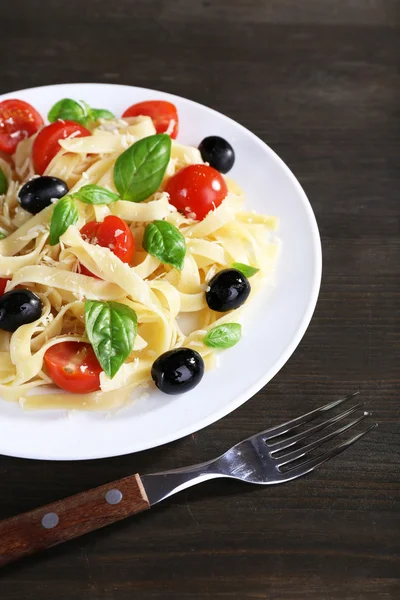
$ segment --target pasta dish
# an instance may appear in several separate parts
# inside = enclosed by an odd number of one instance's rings
[[[105,109],[93,109],[83,102],[63,98],[48,113],[48,126],[34,108],[19,99],[0,102],[0,398],[19,403],[26,410],[48,409],[111,410],[126,404],[135,388],[154,385],[167,394],[185,393],[201,382],[204,371],[214,366],[218,351],[239,343],[241,332],[240,316],[254,293],[272,278],[279,249],[277,218],[246,209],[243,189],[227,175],[235,159],[233,147],[219,136],[208,136],[196,147],[182,145],[176,139],[180,119],[175,106],[167,101],[144,101],[128,108],[120,119]]]

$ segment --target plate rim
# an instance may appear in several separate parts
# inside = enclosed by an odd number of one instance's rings
[[[0,453],[6,456],[35,460],[69,461],[94,460],[122,456],[148,450],[176,441],[201,430],[227,416],[253,397],[261,389],[270,382],[291,357],[307,331],[317,304],[322,278],[322,248],[320,235],[316,218],[311,204],[301,184],[288,166],[272,148],[254,133],[243,125],[232,118],[212,108],[186,97],[153,88],[105,82],[65,82],[54,84],[25,88],[1,94],[0,101],[16,94],[67,86],[76,87],[84,86],[99,87],[122,88],[162,94],[171,99],[183,100],[198,107],[204,108],[244,131],[259,146],[270,155],[271,159],[281,167],[294,186],[300,197],[307,216],[310,227],[315,269],[307,306],[294,334],[291,341],[276,361],[254,383],[227,405],[217,411],[197,422],[195,426],[187,426],[177,430],[173,433],[156,439],[150,444],[142,444],[134,450],[124,449],[111,454],[98,451],[86,453],[78,458],[74,455],[50,456],[40,452],[5,452],[0,446]],[[1,403],[6,401],[0,398]]]

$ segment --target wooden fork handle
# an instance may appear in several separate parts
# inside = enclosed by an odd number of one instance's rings
[[[150,508],[150,505],[139,475],[136,474],[50,504],[34,510],[0,522],[0,566],[4,565],[23,557],[43,550],[103,527]]]

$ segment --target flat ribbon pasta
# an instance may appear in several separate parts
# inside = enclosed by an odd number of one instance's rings
[[[75,200],[80,215],[76,225],[69,226],[55,246],[49,246],[49,230],[54,204],[31,216],[18,203],[19,186],[34,176],[32,146],[36,135],[18,144],[12,164],[0,157],[0,165],[8,181],[8,192],[0,197],[0,230],[6,237],[0,240],[0,277],[9,279],[6,291],[25,286],[40,296],[43,306],[41,317],[11,333],[0,330],[0,395],[9,401],[19,402],[25,410],[55,409],[94,410],[114,410],[126,404],[134,394],[141,396],[151,381],[151,368],[155,358],[164,352],[184,345],[200,353],[207,369],[216,367],[217,350],[204,345],[204,337],[212,327],[240,320],[243,308],[222,315],[207,307],[205,292],[212,277],[221,270],[239,261],[260,270],[251,280],[251,298],[265,282],[272,283],[280,245],[275,234],[279,221],[275,216],[257,214],[244,208],[245,193],[236,182],[227,176],[228,196],[199,223],[176,211],[165,190],[168,179],[184,166],[204,163],[199,150],[172,140],[171,156],[160,188],[145,201],[139,203],[121,200],[101,205],[91,205]],[[120,302],[136,311],[138,326],[133,349],[113,379],[100,372],[100,390],[87,394],[71,394],[55,390],[44,368],[44,355],[51,346],[66,341],[88,342],[85,330],[85,299]],[[119,155],[137,141],[156,132],[153,122],[148,116],[103,120],[88,125],[92,136],[60,139],[60,150],[46,167],[45,174],[63,179],[72,195],[91,183],[117,193],[114,181],[114,165]],[[86,223],[93,220],[100,222],[112,214],[128,223],[135,241],[135,255],[131,265],[125,264],[112,251],[82,237],[79,230]],[[146,224],[162,219],[178,228],[186,240],[186,252],[183,269],[179,271],[146,252],[142,245]],[[90,277],[79,272],[82,265],[97,277]],[[186,318],[191,322],[190,331],[183,326]]]

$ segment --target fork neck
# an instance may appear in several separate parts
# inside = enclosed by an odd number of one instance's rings
[[[169,471],[141,476],[141,480],[146,492],[150,505],[154,505],[168,497],[197,484],[208,480],[225,476],[225,474],[219,471],[217,463],[218,459],[190,466]]]

